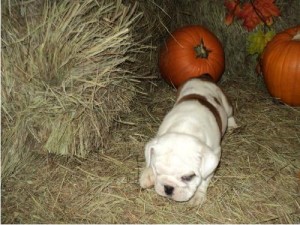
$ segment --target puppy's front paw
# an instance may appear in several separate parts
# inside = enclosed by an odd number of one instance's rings
[[[206,192],[200,191],[198,190],[195,194],[189,201],[188,203],[192,206],[202,206],[202,205],[206,200]]]
[[[140,186],[143,188],[151,188],[154,184],[154,176],[152,168],[148,167],[146,167],[141,174],[139,181],[140,182]]]

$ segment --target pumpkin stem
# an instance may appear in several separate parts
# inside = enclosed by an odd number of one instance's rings
[[[300,41],[300,31],[298,31],[298,33],[291,39],[293,40]]]
[[[200,45],[198,45],[195,47],[194,48],[196,54],[196,58],[208,58],[208,56],[211,51],[212,50],[208,50],[205,46],[202,38],[201,37],[201,41]]]

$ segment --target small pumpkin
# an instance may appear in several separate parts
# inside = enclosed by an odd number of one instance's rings
[[[272,96],[291,106],[300,106],[300,26],[296,26],[288,29],[275,35],[271,41],[267,44],[262,54],[261,59],[261,69],[267,89]]]
[[[159,67],[162,77],[169,83],[177,88],[188,79],[200,76],[203,74],[210,74],[215,82],[219,80],[225,68],[224,51],[221,43],[215,35],[205,27],[198,25],[193,25],[191,26],[186,26],[175,30],[167,40],[163,47],[161,48],[159,60]]]

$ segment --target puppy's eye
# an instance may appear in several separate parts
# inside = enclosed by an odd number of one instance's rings
[[[190,181],[197,175],[193,174],[190,174],[192,175],[183,176],[182,175],[181,180],[187,182],[185,181]]]

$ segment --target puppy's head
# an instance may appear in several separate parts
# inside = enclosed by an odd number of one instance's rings
[[[147,166],[152,167],[155,178],[155,190],[160,195],[171,198],[176,201],[188,201],[194,194],[197,188],[203,180],[207,178],[216,168],[219,162],[219,156],[213,153],[205,144],[195,137],[189,135],[176,133],[169,133],[156,138],[147,143],[145,153]]]

